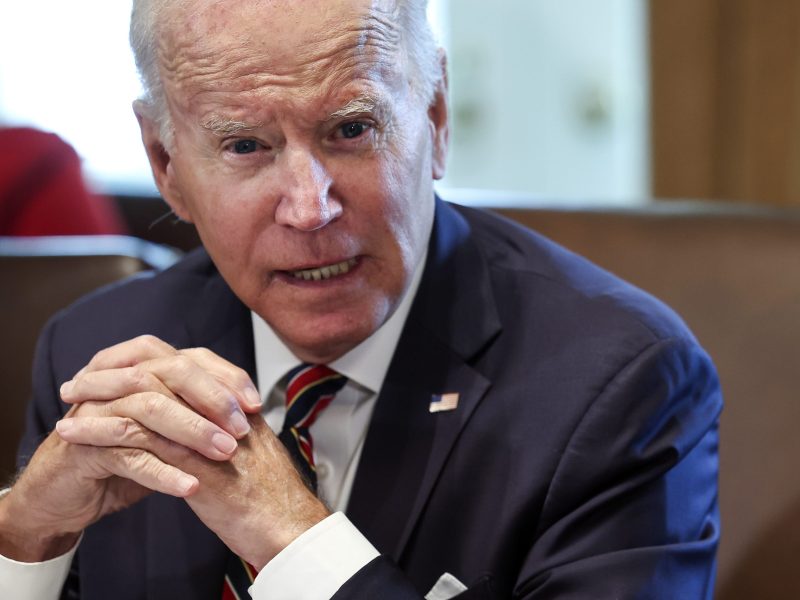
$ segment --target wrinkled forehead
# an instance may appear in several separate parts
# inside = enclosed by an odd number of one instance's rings
[[[312,85],[338,71],[346,78],[348,70],[396,70],[402,59],[401,41],[402,33],[397,0],[185,0],[170,5],[161,21],[158,50],[160,71],[167,87],[210,86],[219,85],[228,89],[233,82],[244,88],[256,88],[267,82]]]

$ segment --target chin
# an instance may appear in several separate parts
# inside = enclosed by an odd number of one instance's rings
[[[322,363],[327,363],[337,359],[351,350],[370,336],[380,327],[382,321],[366,318],[362,313],[361,318],[354,322],[351,318],[342,323],[339,319],[331,319],[327,316],[321,319],[308,318],[303,324],[301,331],[295,331],[293,335],[284,337],[288,346],[298,357],[307,362]]]

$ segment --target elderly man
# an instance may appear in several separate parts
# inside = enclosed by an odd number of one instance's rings
[[[196,225],[205,246],[170,270],[98,292],[57,316],[42,333],[34,373],[35,392],[20,458],[26,468],[0,503],[0,580],[4,597],[102,599],[351,598],[699,598],[711,595],[718,528],[716,501],[716,428],[721,402],[713,366],[679,319],[658,302],[542,238],[482,212],[447,205],[434,197],[433,181],[443,175],[448,138],[445,63],[432,41],[422,0],[135,0],[131,36],[148,95],[134,106],[158,187],[176,214]]]

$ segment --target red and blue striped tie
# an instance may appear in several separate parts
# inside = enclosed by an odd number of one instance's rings
[[[309,430],[319,415],[329,404],[347,382],[347,378],[324,365],[302,364],[289,372],[286,393],[286,414],[282,430],[278,437],[286,447],[300,472],[304,475],[311,489],[316,492],[316,474],[313,452],[313,442]],[[231,553],[224,584],[222,600],[246,600],[250,598],[248,591],[257,574],[254,568],[239,557]]]
[[[289,372],[286,394],[286,416],[279,438],[287,448],[292,456],[299,471],[304,474],[312,490],[316,491],[316,474],[313,451],[313,442],[309,430],[319,415],[330,403],[336,394],[347,383],[347,378],[324,365],[315,365],[303,364]]]

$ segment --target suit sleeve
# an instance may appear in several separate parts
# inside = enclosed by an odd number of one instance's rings
[[[38,340],[33,363],[33,395],[27,409],[25,430],[18,450],[17,465],[20,470],[25,467],[38,447],[54,428],[56,423],[66,412],[65,405],[61,402],[58,390],[60,385],[54,372],[51,355],[53,337],[58,321],[57,315],[48,322]],[[73,551],[72,563],[63,583],[60,599],[65,600],[79,599],[78,555]]]
[[[57,322],[56,316],[47,323],[38,339],[34,357],[32,372],[32,397],[27,407],[24,433],[20,443],[17,458],[17,466],[19,470],[25,467],[38,447],[53,429],[57,421],[62,417],[65,412],[58,393],[58,384],[55,380],[51,358],[51,345]]]
[[[533,540],[516,540],[527,548],[510,596],[516,599],[635,599],[712,598],[715,556],[720,533],[717,501],[718,441],[718,419],[722,404],[718,380],[709,358],[692,339],[671,339],[654,342],[616,372],[584,414],[565,447],[551,482]],[[396,600],[422,597],[391,562],[382,556],[368,564],[340,589],[334,599],[377,597]],[[460,600],[509,597],[506,591],[499,595],[487,574],[458,596]]]

